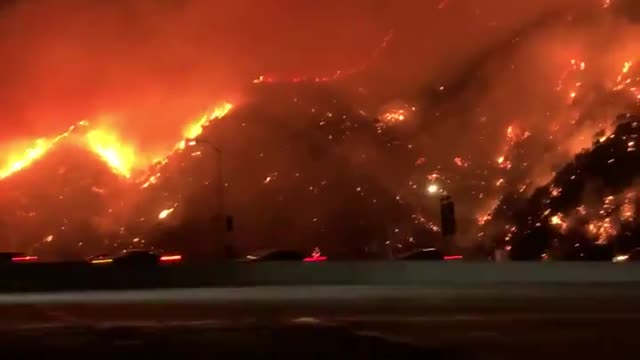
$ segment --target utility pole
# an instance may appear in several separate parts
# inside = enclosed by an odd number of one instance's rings
[[[231,231],[233,226],[233,222],[231,217],[225,215],[225,204],[224,189],[225,187],[223,173],[222,154],[222,150],[209,141],[201,139],[194,139],[188,142],[191,144],[202,144],[208,146],[216,155],[216,192],[217,202],[215,219],[216,229],[221,233],[219,233],[224,249],[225,255],[230,258],[233,257],[233,250],[231,244],[228,243],[226,232]]]
[[[452,244],[454,241],[454,237],[457,231],[457,227],[455,215],[455,205],[451,196],[446,194],[441,196],[440,201],[441,229],[444,251],[447,252],[451,251]]]

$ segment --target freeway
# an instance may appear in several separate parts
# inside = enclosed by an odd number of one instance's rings
[[[161,354],[180,356],[186,350],[200,349],[210,355],[257,355],[319,357],[338,356],[346,351],[353,357],[386,358],[403,354],[449,358],[452,354],[462,358],[514,358],[617,356],[633,350],[640,331],[637,324],[640,319],[640,267],[630,264],[512,263],[508,264],[466,263],[451,264],[383,262],[345,263],[336,262],[321,264],[187,264],[169,267],[95,267],[84,264],[39,264],[0,268],[0,347],[16,354],[29,350],[37,355],[60,351],[92,356],[95,349],[111,349],[110,357],[137,353],[145,356]]]
[[[96,348],[109,348],[117,355],[152,349],[175,355],[196,349],[212,354],[259,355],[335,356],[348,351],[353,357],[384,358],[401,355],[426,355],[436,358],[518,358],[616,356],[635,350],[635,340],[640,333],[637,323],[640,319],[640,287],[627,284],[534,285],[529,286],[477,285],[473,288],[373,286],[339,286],[199,288],[109,291],[79,291],[0,295],[0,347],[23,345],[31,351],[73,350],[81,352]]]
[[[621,284],[635,285],[640,282],[640,267],[635,264],[588,263],[507,263],[503,264],[463,262],[457,263],[421,262],[382,262],[266,263],[247,264],[218,262],[206,264],[186,264],[171,266],[98,266],[80,263],[28,264],[0,267],[0,293],[82,290],[109,290],[116,289],[230,287],[293,286],[390,286],[464,289],[488,285],[494,286],[569,285],[584,285],[592,283]]]

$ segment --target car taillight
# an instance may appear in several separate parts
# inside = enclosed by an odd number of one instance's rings
[[[448,256],[444,256],[444,260],[459,260],[463,259],[463,256],[459,255],[450,255]]]
[[[37,261],[39,257],[35,256],[14,256],[16,257],[12,257],[11,261],[14,262],[26,262]]]
[[[161,256],[159,260],[164,263],[179,262],[182,260],[182,256],[180,255],[163,255],[165,256]]]
[[[113,261],[114,260],[110,258],[107,258],[103,259],[94,259],[90,261],[90,263],[95,264],[103,264],[112,263]]]
[[[319,262],[326,261],[328,258],[325,256],[311,256],[313,257],[308,257],[303,259],[304,262]]]

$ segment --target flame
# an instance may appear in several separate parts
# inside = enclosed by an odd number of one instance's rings
[[[165,219],[174,212],[175,208],[169,208],[161,211],[158,216],[158,219]]]
[[[230,102],[225,102],[221,105],[216,107],[212,111],[208,113],[203,115],[200,119],[189,125],[184,129],[183,134],[184,139],[179,142],[176,146],[176,149],[184,149],[187,145],[190,140],[195,138],[201,135],[205,128],[209,125],[211,121],[222,118],[226,115],[232,110],[233,106]]]
[[[567,222],[563,213],[558,213],[549,218],[549,223],[552,225],[558,228],[562,233],[566,232],[567,226]]]
[[[76,129],[78,125],[87,125],[87,121],[82,121],[72,126],[66,131],[52,138],[41,138],[37,139],[30,145],[26,149],[22,149],[14,152],[10,152],[5,165],[0,168],[0,180],[10,176],[29,166],[50,151],[55,145],[68,136]]]
[[[136,151],[133,147],[122,142],[116,134],[106,129],[94,129],[87,133],[86,138],[88,148],[102,159],[113,171],[113,172],[126,178],[130,178],[136,159]]]
[[[53,137],[36,139],[26,146],[14,146],[17,150],[4,151],[9,153],[3,166],[0,166],[0,181],[28,167],[46,154],[62,141],[72,136],[80,138],[77,142],[96,155],[116,174],[128,179],[132,177],[132,173],[136,170],[142,170],[151,165],[152,162],[130,143],[123,140],[115,129],[100,127],[92,128],[88,121],[84,120],[68,128],[65,132]],[[188,144],[188,140],[199,136],[211,121],[224,117],[234,106],[230,103],[226,102],[204,115],[197,121],[187,126],[183,133],[184,139],[179,142],[174,149],[182,149]],[[73,132],[80,126],[89,127],[88,132],[82,136]],[[149,185],[158,181],[157,177],[151,176],[145,184]],[[167,157],[163,156],[155,162],[161,163],[166,162]]]
[[[587,227],[589,231],[592,235],[596,237],[598,244],[603,244],[609,242],[607,241],[617,234],[617,231],[612,223],[611,218],[606,218],[603,220],[595,220],[590,222]]]

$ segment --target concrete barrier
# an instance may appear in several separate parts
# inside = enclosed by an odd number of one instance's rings
[[[46,264],[24,264],[0,267],[0,292],[111,289],[203,287],[217,287],[323,285],[396,286],[413,286],[446,288],[451,287],[512,286],[517,285],[522,286],[602,283],[624,285],[640,284],[640,266],[632,264],[586,263],[470,263],[370,262],[328,262],[324,263],[247,263],[186,264],[175,266],[139,267],[131,266],[100,266],[74,263]]]

